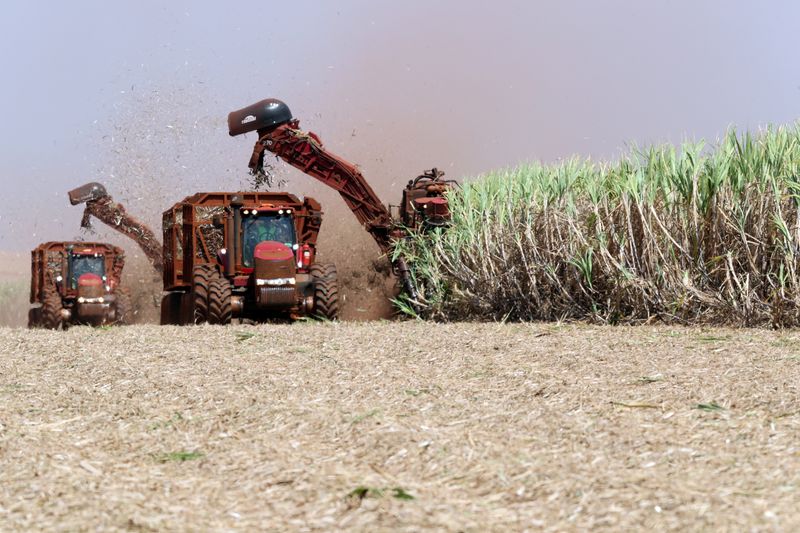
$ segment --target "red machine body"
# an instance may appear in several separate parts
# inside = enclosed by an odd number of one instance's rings
[[[333,320],[338,314],[338,289],[335,266],[316,264],[315,259],[317,238],[322,218],[321,206],[312,198],[300,199],[288,193],[260,192],[206,192],[189,196],[163,213],[163,276],[165,295],[162,301],[162,323],[178,324],[206,322],[224,324],[235,318],[258,320],[274,317],[298,318],[309,315],[319,315]]]

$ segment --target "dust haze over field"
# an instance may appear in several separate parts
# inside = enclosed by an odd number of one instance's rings
[[[552,160],[575,153],[612,158],[625,143],[716,136],[732,123],[744,127],[794,120],[800,111],[798,58],[785,52],[796,48],[798,37],[790,26],[800,8],[792,3],[775,2],[770,10],[745,2],[667,2],[655,4],[559,2],[547,3],[506,2],[487,10],[483,2],[408,2],[399,7],[356,1],[334,4],[237,5],[218,13],[211,4],[183,3],[111,6],[101,2],[85,2],[83,11],[71,6],[36,7],[19,1],[8,8],[0,37],[7,53],[0,64],[13,80],[0,88],[7,125],[1,132],[5,155],[0,164],[5,193],[0,199],[0,250],[28,250],[41,241],[79,237],[80,209],[68,207],[64,191],[90,180],[103,181],[116,198],[158,230],[160,212],[170,204],[198,190],[247,188],[246,164],[254,137],[230,139],[225,128],[226,112],[268,96],[285,99],[304,128],[315,130],[332,150],[357,164],[385,202],[397,202],[404,182],[428,167],[439,166],[455,179],[530,159]],[[321,257],[338,262],[346,277],[367,275],[378,250],[335,194],[282,164],[275,165],[287,189],[319,198],[328,214],[320,237]],[[99,234],[138,254],[133,245],[98,228]]]

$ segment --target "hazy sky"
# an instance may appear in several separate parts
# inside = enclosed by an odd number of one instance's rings
[[[439,166],[458,179],[533,158],[550,161],[576,153],[599,158],[613,158],[628,143],[679,142],[686,137],[715,138],[730,125],[751,129],[769,123],[791,123],[800,115],[800,3],[789,1],[574,1],[467,2],[463,1],[230,2],[96,1],[46,2],[5,0],[0,21],[0,110],[2,114],[0,172],[0,249],[25,250],[42,241],[75,238],[82,210],[68,206],[65,191],[87,181],[103,181],[115,196],[156,226],[158,213],[183,196],[199,190],[231,190],[247,186],[246,166],[254,137],[229,139],[225,122],[228,111],[270,96],[286,100],[303,127],[315,130],[332,150],[360,165],[383,199],[396,201],[402,184],[425,168]],[[289,188],[301,194],[311,191],[335,202],[294,171],[284,170]]]

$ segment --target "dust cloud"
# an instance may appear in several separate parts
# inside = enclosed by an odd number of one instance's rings
[[[123,204],[129,212],[160,234],[162,212],[186,196],[199,191],[238,191],[251,189],[253,181],[247,170],[247,162],[255,138],[252,134],[245,142],[227,136],[225,115],[211,110],[214,99],[202,85],[180,88],[156,88],[131,94],[117,107],[107,123],[97,126],[109,132],[102,136],[106,155],[94,173],[116,201]],[[312,196],[323,202],[323,224],[318,243],[318,261],[335,263],[339,271],[341,290],[344,297],[343,320],[389,318],[395,313],[390,301],[395,294],[395,282],[381,267],[380,250],[356,220],[336,193],[280,162],[274,161],[277,184],[284,190],[303,196]],[[161,291],[157,276],[141,252],[132,242],[110,230],[100,222],[94,221],[91,230],[81,230],[82,237],[107,240],[127,249],[125,278],[134,293],[138,322],[158,321],[157,309]]]

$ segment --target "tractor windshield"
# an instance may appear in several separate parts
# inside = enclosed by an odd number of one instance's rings
[[[73,289],[77,288],[77,281],[80,276],[87,273],[94,274],[102,278],[105,274],[105,258],[101,255],[95,256],[94,254],[88,255],[84,255],[72,254],[70,264],[70,284]]]
[[[253,267],[253,255],[255,247],[262,241],[272,241],[279,242],[291,248],[296,242],[294,222],[292,217],[288,215],[265,214],[246,218],[242,221],[243,237],[242,260],[245,267]]]

